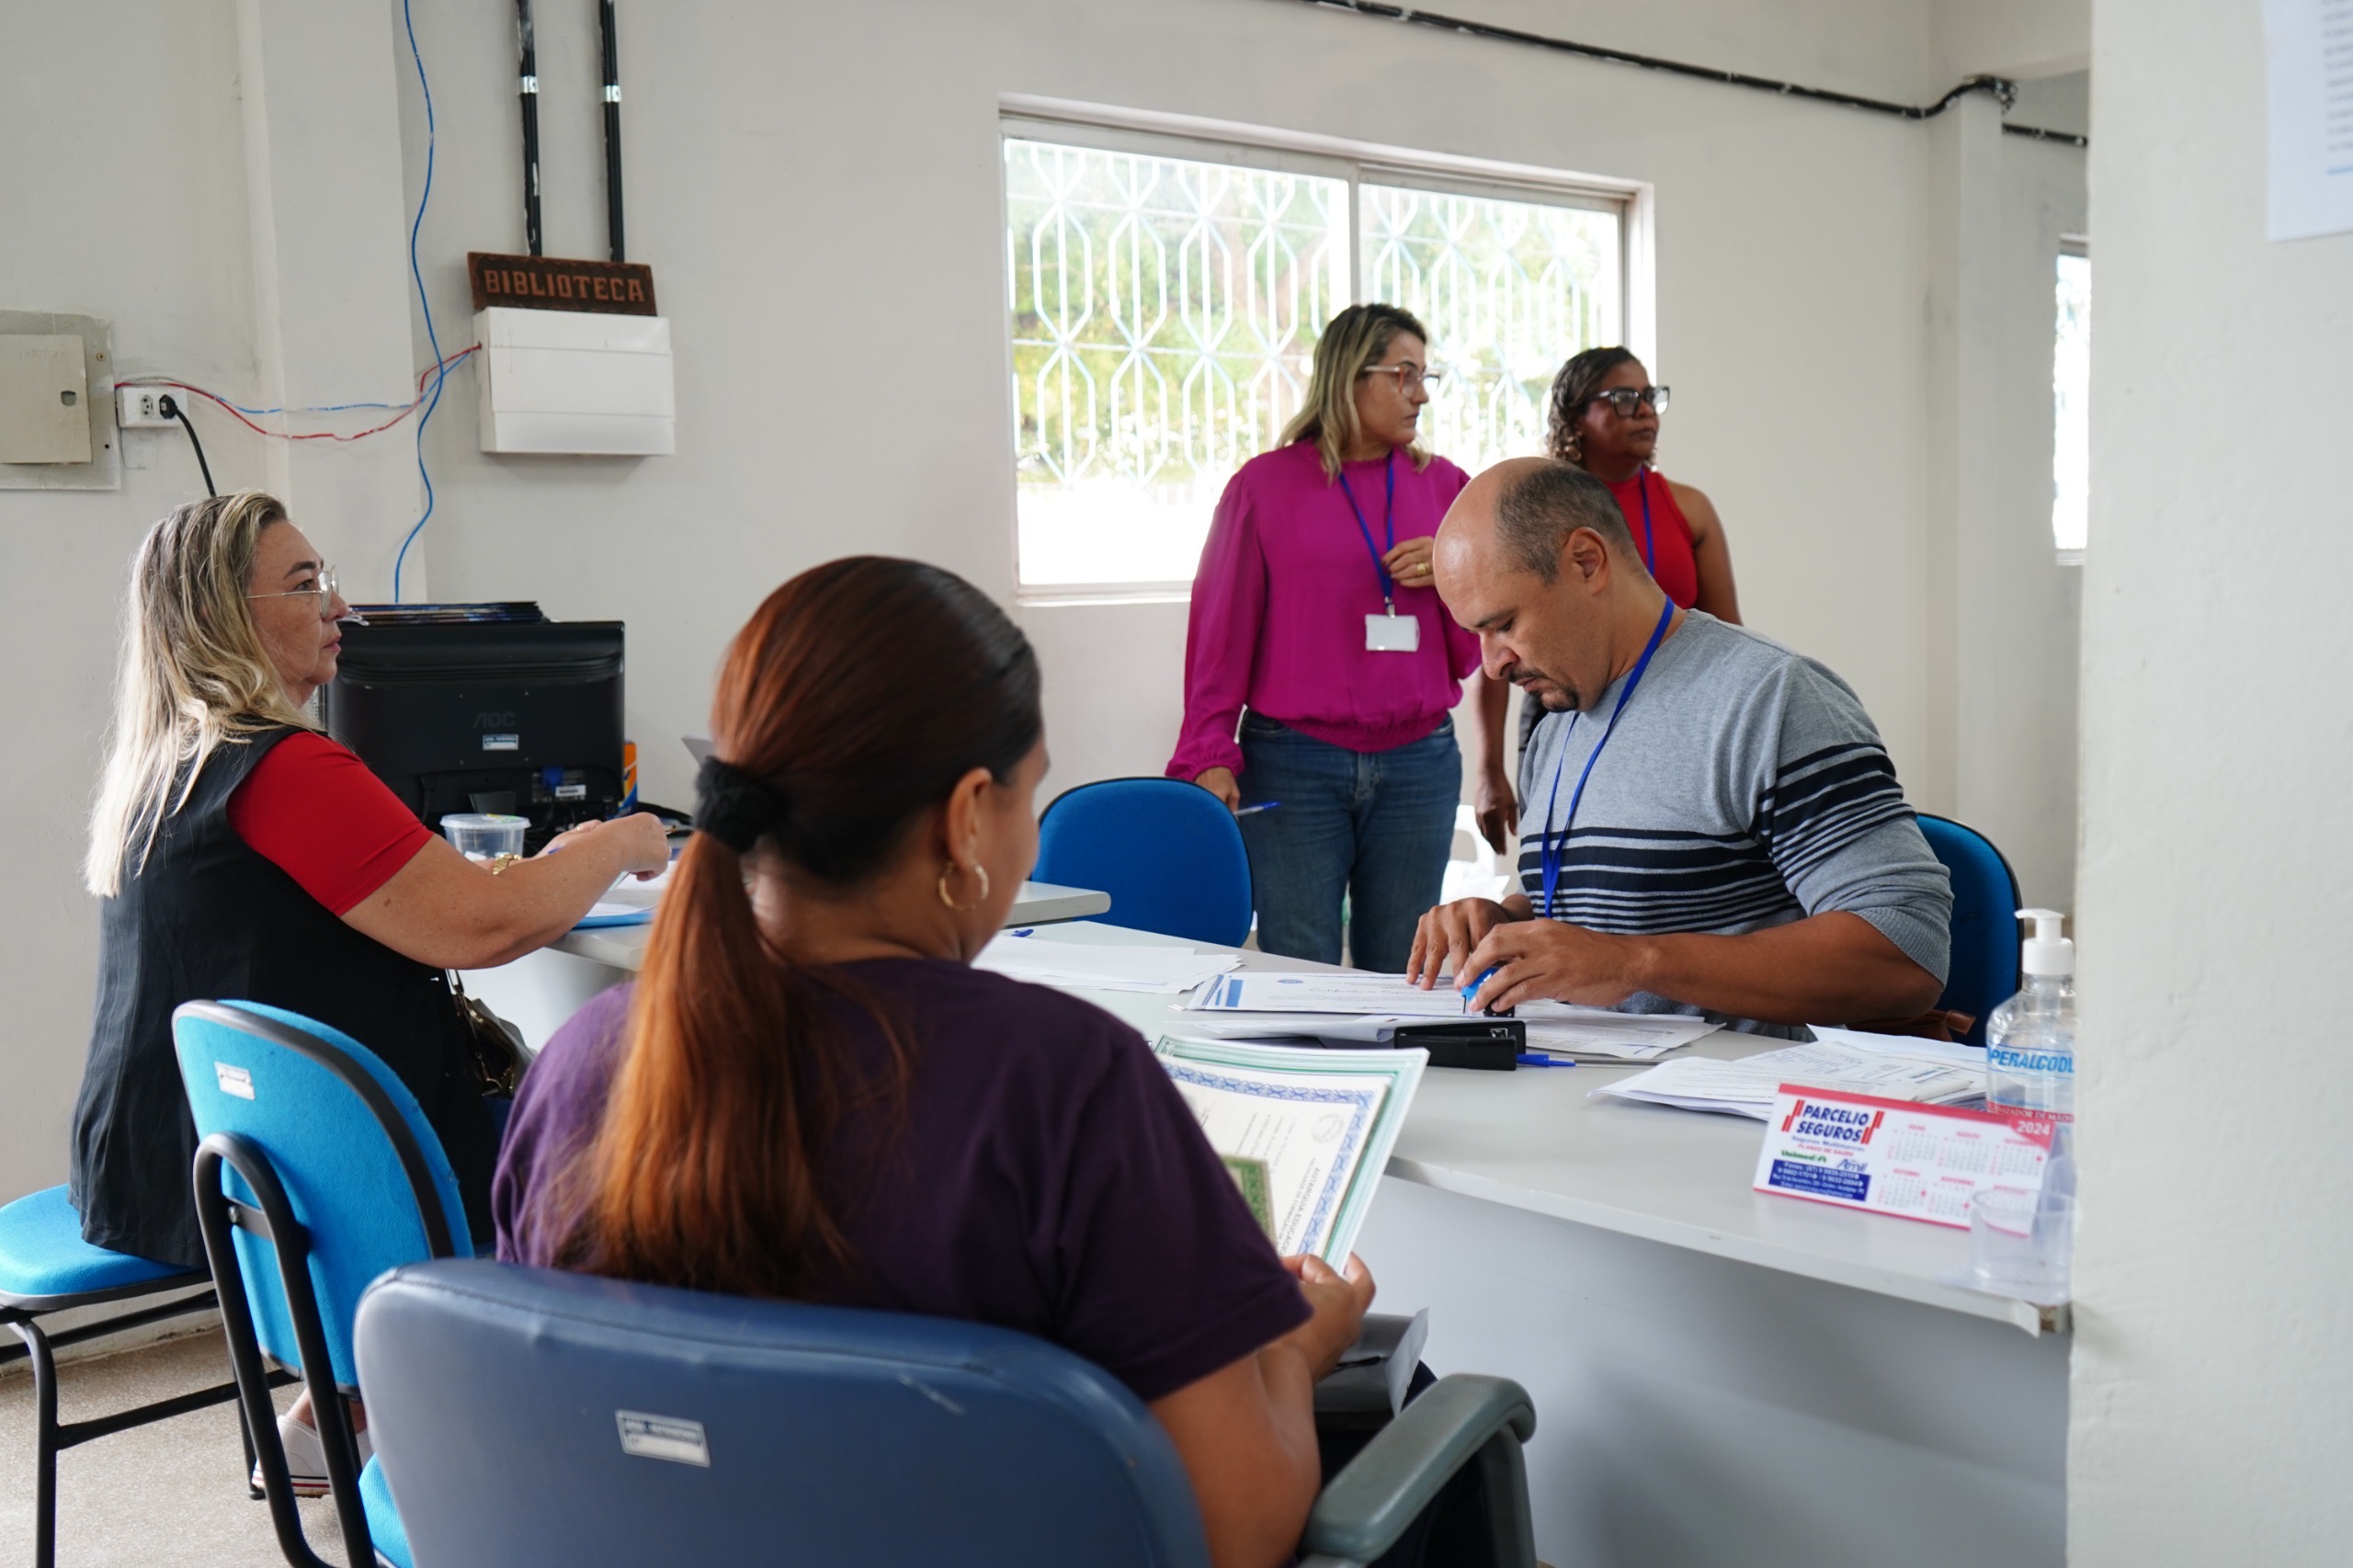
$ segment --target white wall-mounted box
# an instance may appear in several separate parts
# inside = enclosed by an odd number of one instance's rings
[[[669,324],[665,317],[491,307],[476,312],[474,324],[481,350],[475,355],[481,450],[492,453],[556,453],[606,455],[669,455],[675,451],[675,398]]]

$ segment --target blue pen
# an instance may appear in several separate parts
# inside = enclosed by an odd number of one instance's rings
[[[1519,1064],[1525,1066],[1552,1068],[1573,1068],[1578,1064],[1574,1060],[1562,1060],[1539,1052],[1524,1052],[1518,1055],[1517,1060]]]
[[[1252,814],[1279,808],[1282,802],[1277,801],[1267,801],[1238,808],[1233,814],[1237,817]]]
[[[1460,993],[1466,1004],[1472,1000],[1487,980],[1497,972],[1501,966],[1495,965],[1489,968],[1461,988]]]

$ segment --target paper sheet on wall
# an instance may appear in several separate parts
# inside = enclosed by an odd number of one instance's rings
[[[2268,236],[2275,242],[2353,230],[2353,0],[2264,0],[2268,109]]]

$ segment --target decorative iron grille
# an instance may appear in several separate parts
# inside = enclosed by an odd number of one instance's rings
[[[1620,219],[1614,211],[1365,184],[1359,192],[1366,297],[1401,305],[1430,327],[1432,358],[1448,372],[1422,421],[1426,444],[1472,473],[1504,458],[1541,452],[1551,383],[1564,359],[1586,348],[1620,340],[1622,315],[1620,300]]]
[[[1366,297],[1405,304],[1432,327],[1434,358],[1452,372],[1424,426],[1435,449],[1473,471],[1503,456],[1540,449],[1549,380],[1565,356],[1619,331],[1619,215],[1609,211],[1359,184],[1362,239],[1350,233],[1348,178],[1009,138],[1005,142],[1007,267],[1021,581],[1026,587],[1178,584],[1190,580],[1218,494],[1241,463],[1271,447],[1303,399],[1314,344],[1324,324],[1356,294],[1354,242],[1364,244]]]

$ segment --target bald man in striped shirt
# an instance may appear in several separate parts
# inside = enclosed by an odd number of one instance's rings
[[[1473,1006],[1499,1011],[1539,997],[1637,1011],[1692,1014],[1756,1032],[1799,1037],[1802,1026],[1912,1017],[1936,1006],[1947,973],[1951,902],[1949,876],[1927,846],[1871,720],[1850,687],[1827,668],[1742,628],[1674,607],[1651,578],[1608,490],[1567,463],[1528,458],[1486,470],[1455,501],[1437,538],[1436,586],[1454,619],[1481,637],[1484,673],[1517,685],[1548,710],[1521,758],[1521,889],[1501,903],[1477,898],[1438,906],[1421,919],[1408,971],[1420,984],[1484,975]]]

